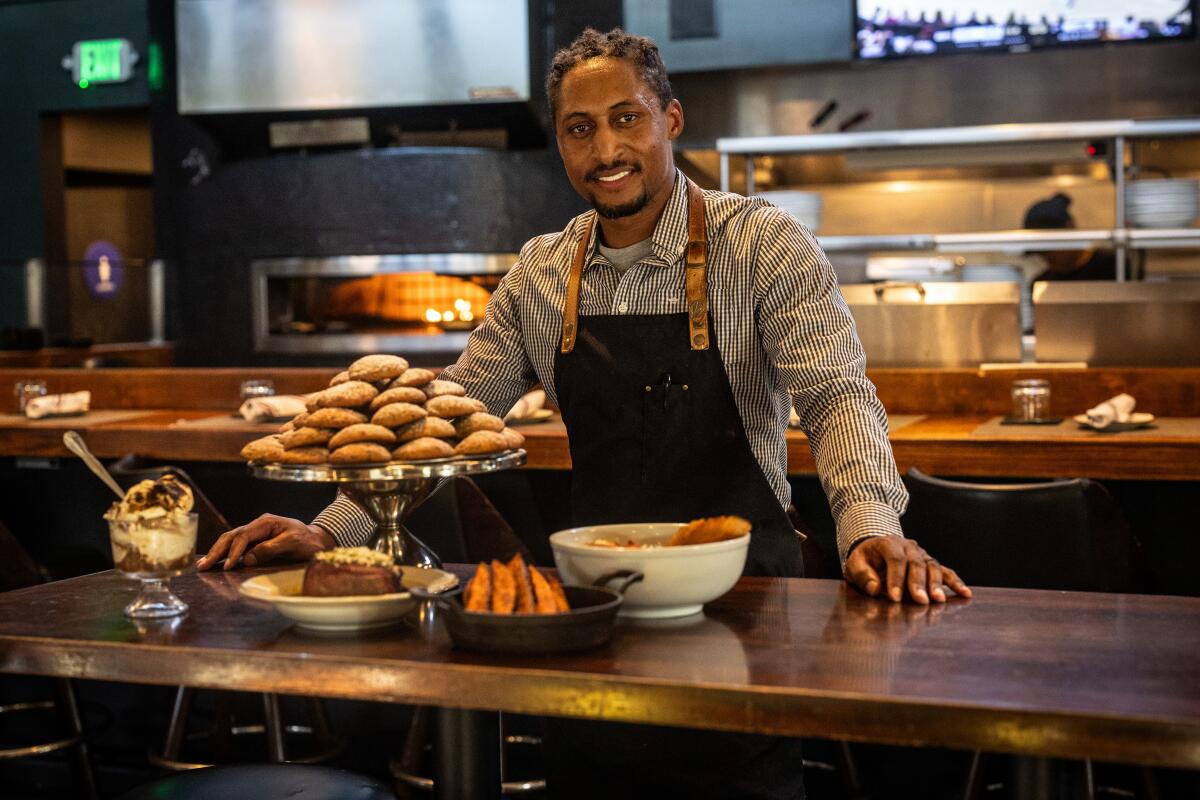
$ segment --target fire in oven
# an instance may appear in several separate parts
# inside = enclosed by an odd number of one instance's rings
[[[451,352],[461,350],[471,329],[480,323],[492,291],[517,258],[516,254],[451,253],[268,259],[251,262],[255,345],[256,351],[284,353]]]

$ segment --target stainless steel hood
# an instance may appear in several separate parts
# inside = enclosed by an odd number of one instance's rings
[[[184,113],[311,110],[524,101],[530,98],[529,25],[527,0],[178,0],[176,20],[178,57],[179,109]]]

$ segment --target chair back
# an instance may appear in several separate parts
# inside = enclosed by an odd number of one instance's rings
[[[932,477],[912,467],[904,478],[910,494],[909,508],[902,518],[905,535],[915,539],[938,560],[953,567],[969,585],[1082,591],[1128,592],[1140,589],[1136,541],[1119,506],[1103,486],[1088,479],[1066,479],[1016,484],[992,484],[949,481]]]

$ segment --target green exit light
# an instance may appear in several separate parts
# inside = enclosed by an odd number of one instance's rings
[[[123,82],[131,79],[133,66],[138,60],[138,56],[127,39],[119,38],[79,41],[74,44],[71,55],[64,58],[62,63],[64,68],[71,70],[73,81],[81,88],[85,89],[92,85]]]

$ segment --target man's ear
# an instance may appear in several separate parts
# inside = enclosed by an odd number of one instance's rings
[[[667,128],[668,138],[672,140],[676,139],[682,132],[684,128],[684,116],[682,106],[677,99],[672,99],[668,104],[664,112],[667,119]]]

